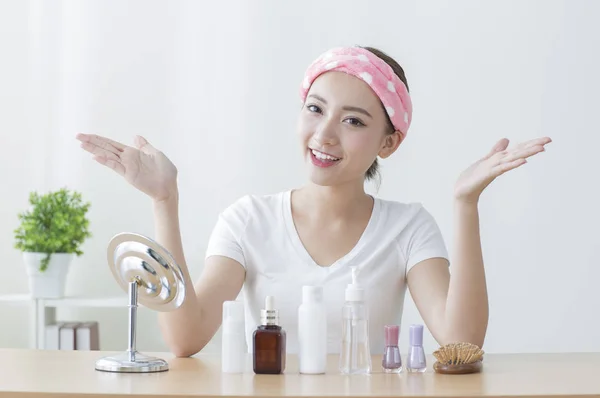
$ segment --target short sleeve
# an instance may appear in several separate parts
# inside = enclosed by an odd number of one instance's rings
[[[433,216],[422,206],[413,219],[410,224],[412,230],[410,236],[407,249],[407,257],[406,274],[415,265],[422,261],[432,258],[442,258],[449,259],[447,249],[439,227]]]
[[[230,258],[240,263],[244,268],[246,267],[244,254],[242,240],[247,224],[249,216],[250,205],[248,197],[243,197],[225,209],[219,216],[210,236],[205,255],[205,259],[214,256],[222,256]]]

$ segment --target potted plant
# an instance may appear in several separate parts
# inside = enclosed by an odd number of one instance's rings
[[[31,193],[29,199],[32,209],[17,214],[21,224],[15,231],[15,247],[23,252],[23,256],[27,271],[31,296],[35,298],[59,298],[64,296],[66,277],[73,258],[83,254],[80,248],[85,239],[91,236],[89,229],[89,220],[85,217],[91,204],[83,202],[81,194],[63,188],[56,191],[41,195],[36,192]]]

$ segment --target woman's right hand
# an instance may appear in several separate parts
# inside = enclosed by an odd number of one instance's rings
[[[124,177],[127,182],[148,195],[155,201],[166,201],[177,194],[177,170],[174,164],[160,151],[155,148],[144,138],[137,135],[134,140],[135,147],[131,147],[98,135],[79,133],[76,137],[81,143],[82,148],[94,155],[94,160],[112,169]]]

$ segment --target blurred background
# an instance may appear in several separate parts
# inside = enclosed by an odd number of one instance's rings
[[[382,185],[367,188],[385,199],[422,202],[436,218],[453,255],[452,185],[461,171],[482,156],[503,136],[515,143],[546,135],[554,142],[527,164],[494,182],[485,193],[480,204],[482,236],[490,300],[490,324],[484,349],[488,352],[600,351],[600,300],[596,291],[599,278],[600,198],[596,150],[600,145],[598,118],[600,83],[599,24],[600,2],[589,0],[419,1],[415,0],[269,1],[43,0],[0,0],[0,134],[1,140],[0,179],[0,296],[29,294],[22,253],[13,246],[18,213],[28,208],[29,192],[46,192],[64,187],[80,192],[91,205],[88,215],[93,236],[82,247],[84,254],[72,261],[65,289],[69,297],[126,297],[111,275],[106,262],[106,249],[111,237],[124,230],[154,236],[151,201],[114,172],[94,162],[74,138],[77,132],[97,133],[130,145],[138,133],[167,154],[179,169],[183,244],[193,280],[201,274],[206,243],[219,212],[245,193],[273,193],[303,184],[306,180],[295,129],[299,105],[298,91],[306,66],[329,47],[344,45],[376,46],[395,58],[405,69],[414,104],[414,121],[407,139],[393,157],[382,162]],[[56,317],[65,321],[99,321],[101,349],[122,350],[127,346],[127,307],[65,307],[58,308]],[[0,347],[31,347],[33,308],[7,299],[0,302]],[[157,326],[156,313],[141,308],[139,316],[138,348],[143,351],[167,351]],[[407,292],[400,350],[406,352],[408,324],[422,321]],[[424,345],[429,353],[437,346],[428,332]],[[205,351],[220,350],[218,333]]]

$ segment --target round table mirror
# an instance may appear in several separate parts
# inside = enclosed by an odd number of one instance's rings
[[[96,363],[96,370],[112,372],[142,373],[164,371],[168,370],[168,363],[162,359],[145,355],[138,352],[136,348],[137,320],[137,312],[138,304],[155,311],[171,311],[180,307],[185,297],[185,287],[183,275],[180,267],[169,252],[155,241],[142,235],[133,233],[120,233],[112,238],[107,248],[108,264],[112,274],[119,286],[129,294],[128,307],[129,320],[128,335],[128,347],[126,351],[120,354],[99,359]]]

